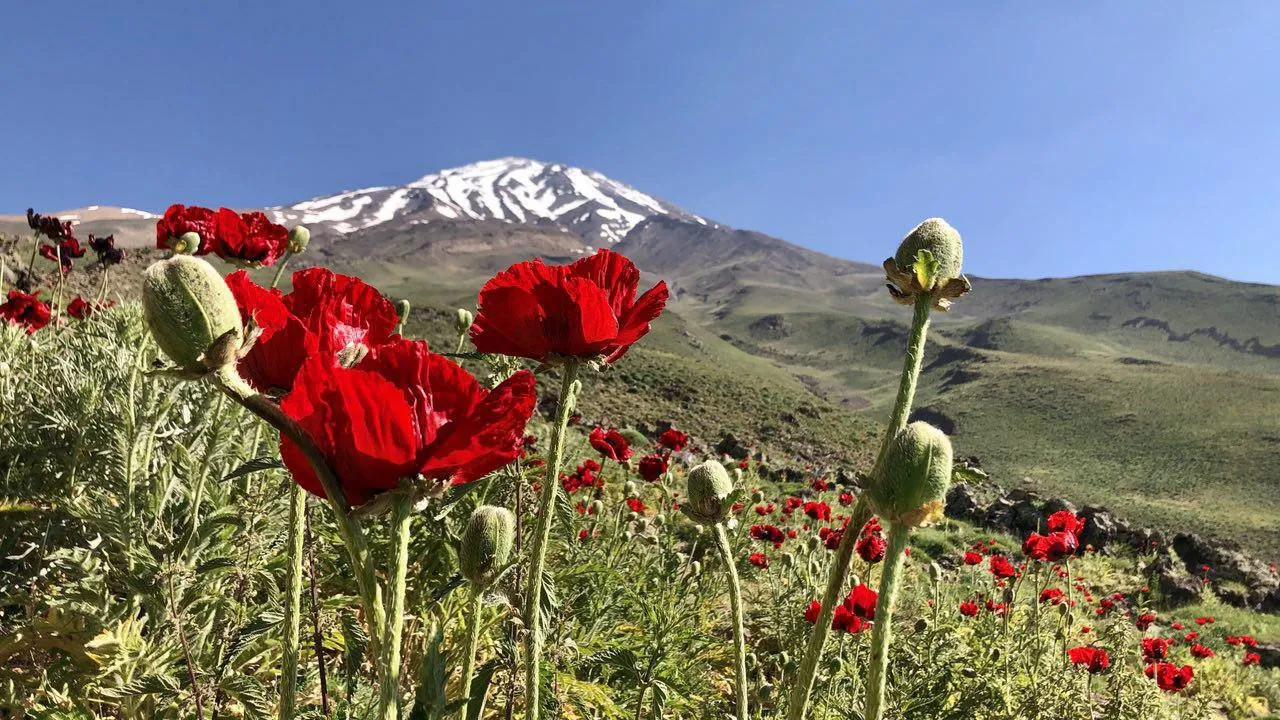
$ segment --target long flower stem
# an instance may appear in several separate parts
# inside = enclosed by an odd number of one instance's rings
[[[728,587],[733,623],[733,633],[735,648],[736,672],[736,720],[747,720],[748,716],[746,653],[744,626],[744,613],[739,578],[726,531],[723,523],[717,523],[714,527],[716,545],[725,564],[728,577]]]
[[[302,582],[303,566],[303,543],[305,531],[305,513],[306,491],[295,483],[290,483],[289,500],[286,591],[283,624],[283,654],[280,687],[279,719],[290,720],[294,715],[296,703],[296,688],[299,660]]]
[[[411,493],[398,491],[392,510],[392,575],[389,587],[380,684],[380,720],[399,720],[399,680],[401,660],[401,647],[407,579],[408,549],[414,499]]]
[[[904,553],[909,537],[910,529],[907,525],[893,524],[889,529],[887,549],[883,565],[871,644],[864,708],[864,720],[880,720],[882,716],[887,673],[888,653],[892,632],[892,622],[899,585],[899,574],[904,562]]]
[[[286,414],[270,399],[254,390],[238,376],[233,368],[226,368],[214,374],[214,380],[222,390],[244,407],[275,428],[297,445],[312,466],[325,492],[326,498],[334,511],[336,524],[353,565],[357,586],[366,615],[370,651],[376,657],[380,655],[382,635],[386,623],[380,588],[369,555],[368,544],[360,524],[347,510],[348,504],[337,478],[320,450],[298,423]]]
[[[463,702],[458,716],[465,719],[468,705],[471,701],[471,687],[475,671],[477,649],[480,635],[481,615],[483,611],[483,592],[477,588],[473,588],[466,612],[467,618],[467,632],[464,650],[460,689],[463,695]]]
[[[808,645],[789,700],[787,720],[802,720],[806,715],[817,669],[826,640],[829,634],[835,606],[847,580],[857,535],[873,513],[863,493],[859,498],[852,512],[850,521],[846,526],[829,575],[819,618],[811,632]],[[875,482],[880,470],[879,466],[893,437],[907,425],[922,365],[931,309],[931,298],[924,292],[915,299],[912,325],[895,403],[871,476],[871,481]]]
[[[555,512],[555,502],[559,485],[559,471],[563,460],[566,429],[580,384],[577,380],[579,365],[577,361],[570,360],[563,366],[556,421],[551,440],[551,451],[542,485],[538,522],[536,526],[525,599],[524,616],[527,632],[527,649],[525,661],[525,696],[527,720],[538,720],[540,712],[540,668],[544,639],[544,631],[540,616],[543,587],[543,577],[551,527]]]
[[[286,252],[279,262],[270,287],[272,289],[276,288],[281,280],[285,270],[289,262],[293,255],[291,252]]]

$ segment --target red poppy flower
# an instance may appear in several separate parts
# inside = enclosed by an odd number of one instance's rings
[[[1043,535],[1034,532],[1028,536],[1023,545],[1023,552],[1029,559],[1053,562],[1057,562],[1074,554],[1078,546],[1075,534],[1063,531]]]
[[[813,519],[823,521],[829,521],[831,518],[831,510],[829,505],[824,502],[815,502],[811,501],[804,503],[803,510],[806,515]]]
[[[815,624],[821,612],[821,602],[815,599],[807,605],[804,614],[804,619],[808,624]]]
[[[0,305],[0,318],[17,325],[25,327],[27,334],[31,334],[48,325],[52,318],[50,306],[37,297],[38,292],[30,294],[14,289],[9,291],[7,301]]]
[[[1242,664],[1248,666],[1256,666],[1260,664],[1261,658],[1260,654],[1255,652],[1246,652],[1242,660]]]
[[[1148,662],[1152,662],[1164,660],[1168,657],[1168,653],[1170,642],[1167,638],[1154,638],[1148,637],[1141,639],[1141,646],[1144,659]]]
[[[992,599],[987,599],[985,602],[985,607],[988,611],[997,616],[1003,616],[1007,610],[1007,605],[1004,603],[1000,603],[996,602]]]
[[[959,611],[963,616],[970,617],[976,617],[979,613],[979,607],[975,602],[969,601],[964,601],[959,604]]]
[[[688,444],[690,439],[689,435],[674,428],[670,428],[661,434],[658,439],[658,444],[675,452],[683,450]]]
[[[1014,567],[1004,555],[991,555],[989,562],[990,573],[997,578],[1010,578],[1017,576],[1017,571]]]
[[[832,627],[834,630],[851,634],[856,634],[867,628],[870,624],[860,617],[856,615],[848,608],[845,605],[837,606],[833,615]]]
[[[516,459],[524,429],[537,401],[533,374],[519,371],[490,392],[481,386],[470,374],[448,359],[430,352],[424,342],[401,340],[374,348],[356,369],[347,369],[319,356],[306,361],[280,407],[300,424],[330,463],[350,504],[361,505],[377,493],[397,487],[403,479],[419,475],[456,485],[470,482]],[[301,486],[319,496],[324,490],[298,446],[282,436],[281,453],[285,464]]]
[[[980,564],[982,562],[983,556],[977,552],[971,551],[966,551],[963,557],[963,562],[965,565],[972,566]]]
[[[639,461],[638,470],[641,477],[648,482],[657,482],[667,470],[668,465],[667,460],[664,456],[657,454],[651,454],[643,458]]]
[[[861,559],[870,564],[878,563],[884,559],[887,547],[886,541],[881,537],[877,535],[868,535],[859,539],[854,548]]]
[[[67,304],[66,309],[67,314],[73,318],[81,320],[88,318],[95,309],[90,303],[86,301],[80,296],[76,296]]]
[[[86,251],[80,245],[77,239],[73,237],[69,237],[57,243],[57,246],[42,244],[39,248],[39,255],[51,261],[59,262],[61,271],[64,275],[70,272],[73,266],[72,260],[83,257]]]
[[[56,217],[44,215],[35,212],[33,208],[28,208],[26,215],[29,227],[52,240],[59,240],[73,237],[73,223],[69,221],[61,221]]]
[[[1058,588],[1046,588],[1040,593],[1039,600],[1040,603],[1050,603],[1054,605],[1060,604],[1063,600],[1064,594],[1062,590]]]
[[[482,287],[478,299],[479,310],[469,334],[478,351],[521,357],[542,361],[558,358],[594,359],[602,356],[610,364],[624,355],[632,344],[649,332],[650,322],[660,315],[668,299],[668,288],[663,281],[636,299],[640,272],[625,256],[603,248],[594,255],[565,266],[547,266],[539,260],[518,263],[499,273]]]
[[[1143,673],[1148,677],[1155,679],[1159,688],[1167,692],[1177,692],[1187,687],[1193,678],[1195,672],[1191,666],[1185,665],[1180,668],[1170,663],[1160,662],[1147,665]]]
[[[1209,624],[1213,624],[1215,622],[1214,618],[1210,616],[1200,617],[1195,618],[1196,624],[1201,626]]]
[[[599,427],[595,427],[589,435],[589,443],[605,458],[621,463],[629,459],[633,453],[628,440],[616,429],[611,428],[607,431]]]
[[[1069,511],[1065,510],[1060,510],[1050,515],[1047,521],[1047,525],[1050,532],[1066,532],[1078,536],[1080,532],[1084,528],[1085,521]]]
[[[189,232],[196,232],[201,238],[201,246],[193,252],[199,255],[207,254],[213,250],[214,225],[216,213],[212,209],[196,206],[185,206],[181,204],[174,204],[169,207],[156,225],[156,249],[172,249],[177,238]]]
[[[876,607],[879,595],[864,584],[854,586],[844,601],[843,606],[856,616],[864,620],[874,620]]]
[[[1089,673],[1096,674],[1106,670],[1110,663],[1108,654],[1105,650],[1098,648],[1085,646],[1068,649],[1069,660],[1074,664],[1085,667]]]
[[[1212,649],[1202,644],[1196,643],[1190,646],[1189,651],[1193,657],[1203,659],[1212,657],[1216,654]]]
[[[333,362],[337,353],[354,344],[372,348],[391,341],[399,320],[393,304],[372,287],[357,278],[333,273],[325,268],[313,268],[293,273],[293,291],[286,295],[256,285],[242,269],[225,278],[246,324],[252,319],[261,333],[248,354],[239,363],[240,373],[259,391],[288,390],[304,361],[313,356],[322,356]]]
[[[646,507],[642,500],[635,498],[627,498],[626,503],[628,507],[632,512],[639,513],[643,513],[646,511]]]
[[[749,557],[749,562],[753,565],[762,569],[768,568],[770,562],[767,556],[760,552],[753,552]]]

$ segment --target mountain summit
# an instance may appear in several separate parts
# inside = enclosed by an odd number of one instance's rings
[[[285,207],[269,208],[273,220],[285,224],[302,224],[344,235],[396,221],[411,224],[429,224],[438,220],[488,221],[551,226],[571,232],[593,246],[615,244],[642,221],[656,216],[671,217],[710,226],[708,221],[594,171],[560,164],[551,164],[525,158],[507,157],[440,171],[404,185],[366,188],[308,200]]]

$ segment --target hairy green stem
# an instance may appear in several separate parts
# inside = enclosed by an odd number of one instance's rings
[[[399,720],[399,680],[401,660],[401,642],[403,630],[410,529],[414,501],[412,493],[405,491],[397,491],[392,510],[392,575],[389,586],[380,683],[380,720]]]
[[[540,712],[540,668],[544,639],[544,632],[540,616],[544,571],[559,482],[559,471],[563,460],[566,429],[580,384],[577,380],[580,365],[576,360],[571,360],[563,365],[556,420],[551,441],[551,447],[541,490],[541,499],[531,556],[524,610],[524,618],[528,635],[525,663],[525,696],[527,720],[538,720]]]
[[[475,672],[477,650],[480,634],[481,617],[483,610],[483,592],[478,588],[473,587],[466,612],[467,618],[466,642],[464,650],[460,689],[463,695],[463,702],[459,712],[459,717],[465,719],[468,705],[471,701],[471,687]]]
[[[736,674],[736,720],[747,720],[748,716],[746,653],[744,626],[744,613],[739,578],[726,531],[723,523],[717,523],[714,527],[716,545],[725,564],[728,577],[728,587],[733,623],[733,633],[735,648]]]
[[[904,551],[909,538],[910,527],[899,524],[892,524],[889,529],[886,553],[883,563],[872,638],[863,715],[864,720],[882,720],[887,676],[888,653],[892,632],[893,615],[900,582],[899,575],[905,559]]]
[[[301,606],[303,563],[303,544],[305,529],[305,518],[306,491],[299,485],[291,482],[289,490],[289,504],[287,550],[287,573],[283,625],[283,653],[280,686],[279,719],[286,720],[293,718],[296,704],[296,687],[299,661]]]
[[[279,263],[270,286],[271,289],[276,288],[281,280],[289,261],[293,257],[293,252],[287,252],[281,259]]]
[[[790,697],[787,716],[788,720],[802,720],[806,715],[818,666],[837,602],[847,580],[855,544],[862,527],[871,518],[872,510],[866,502],[864,492],[856,503],[840,543],[828,580],[819,617],[810,635],[809,642]],[[922,293],[915,299],[913,319],[898,390],[891,416],[871,476],[873,483],[879,474],[881,463],[892,438],[907,425],[921,369],[931,310],[931,299],[927,293]]]
[[[369,555],[367,540],[357,519],[348,512],[348,504],[339,482],[321,451],[297,422],[286,414],[270,399],[254,390],[238,376],[232,366],[219,371],[212,376],[216,384],[234,400],[279,431],[297,445],[312,466],[325,492],[326,498],[333,510],[337,527],[352,562],[358,591],[365,611],[369,633],[369,650],[376,657],[380,655],[382,635],[386,623],[380,588]]]

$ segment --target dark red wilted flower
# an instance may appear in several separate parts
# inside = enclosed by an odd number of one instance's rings
[[[77,239],[72,237],[58,242],[56,246],[41,244],[38,251],[40,256],[60,264],[61,271],[64,275],[70,272],[73,265],[72,260],[85,256],[85,251],[80,245]]]
[[[35,213],[33,208],[28,208],[26,214],[29,228],[34,230],[52,240],[60,240],[74,238],[72,221],[61,221],[56,217]]]
[[[644,457],[639,461],[638,468],[638,472],[643,479],[649,482],[657,482],[667,470],[668,464],[665,456],[658,454],[652,454]]]
[[[1191,666],[1185,665],[1180,668],[1170,663],[1163,662],[1148,664],[1144,670],[1146,677],[1155,679],[1159,688],[1167,692],[1177,692],[1186,688],[1194,677],[1194,671]]]
[[[640,272],[629,259],[606,248],[566,266],[547,266],[537,259],[513,265],[485,283],[478,296],[478,312],[469,334],[479,352],[501,354],[543,361],[559,358],[594,359],[602,356],[610,364],[624,355],[632,344],[649,332],[650,322],[659,316],[668,300],[668,288],[663,281],[636,299]]]
[[[977,603],[970,601],[964,601],[959,604],[959,611],[961,615],[968,617],[976,617],[979,613],[980,609]]]
[[[1065,510],[1060,510],[1050,515],[1047,521],[1047,526],[1050,532],[1066,532],[1078,536],[1080,532],[1084,527],[1085,521],[1069,511]]]
[[[1105,670],[1109,667],[1110,661],[1107,652],[1100,648],[1084,646],[1068,649],[1069,660],[1074,664],[1085,667],[1089,673],[1096,674]]]
[[[1141,646],[1144,659],[1148,662],[1152,662],[1164,660],[1168,657],[1168,653],[1170,642],[1167,638],[1162,638],[1146,637],[1141,639]]]
[[[658,439],[658,444],[674,452],[678,452],[684,449],[688,444],[690,439],[689,435],[674,428],[670,428],[661,434]]]
[[[867,535],[860,538],[855,545],[855,549],[860,558],[864,561],[871,564],[877,563],[883,560],[887,549],[887,542],[881,537],[877,535]]]
[[[1003,616],[1007,610],[1007,604],[996,602],[990,598],[985,601],[985,607],[988,611],[997,616]]]
[[[749,557],[749,562],[755,566],[763,569],[768,567],[770,563],[769,558],[761,552],[753,552]]]
[[[90,234],[88,238],[88,247],[97,254],[98,263],[105,268],[122,262],[125,256],[124,251],[116,248],[114,234],[100,237]]]
[[[989,562],[990,573],[997,578],[1010,578],[1017,575],[1017,570],[1004,555],[991,555]]]
[[[595,427],[589,435],[589,443],[605,458],[621,463],[629,459],[633,453],[628,440],[616,428],[611,428],[607,431],[600,427]]]
[[[429,352],[425,342],[400,340],[376,348],[354,369],[343,368],[324,357],[312,357],[303,366],[280,407],[298,422],[330,463],[350,504],[361,505],[379,492],[395,488],[404,479],[418,475],[455,485],[471,482],[517,458],[524,429],[537,401],[533,375],[525,370],[517,373],[489,392],[468,373],[448,358]],[[293,442],[282,436],[281,455],[296,482],[314,494],[323,496],[323,488],[302,452]]]
[[[38,298],[38,292],[26,293],[16,289],[9,290],[7,302],[0,304],[0,318],[10,323],[22,326],[26,329],[27,334],[32,334],[49,324],[52,318],[50,306]]]
[[[355,277],[336,274],[324,268],[311,268],[293,273],[293,291],[283,296],[279,290],[259,287],[243,269],[225,278],[247,326],[251,319],[262,331],[250,351],[239,363],[239,372],[259,391],[291,388],[295,375],[308,357],[319,356],[332,363],[339,352],[351,346],[363,346],[371,349],[391,341],[399,320],[393,304],[372,287]]]

